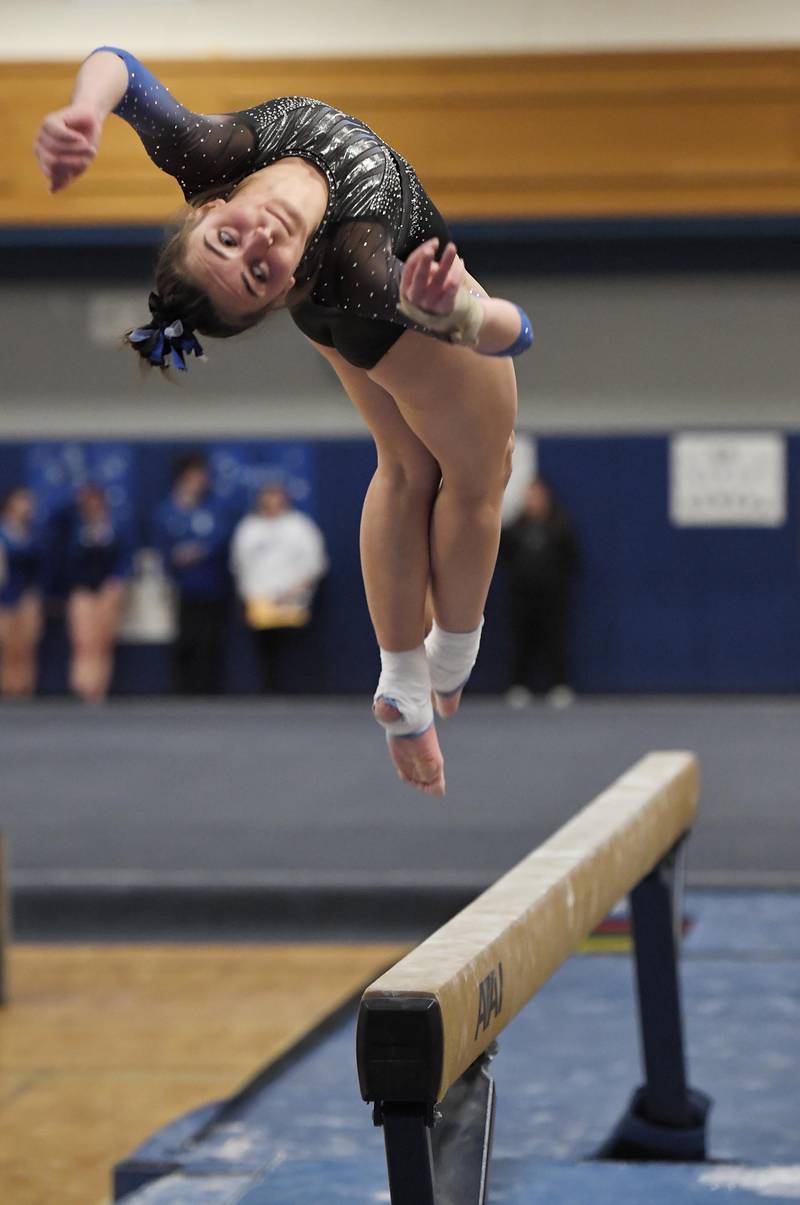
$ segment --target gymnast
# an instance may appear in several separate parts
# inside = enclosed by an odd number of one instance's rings
[[[0,497],[0,698],[29,698],[35,693],[37,669],[36,656],[43,629],[42,583],[44,567],[44,550],[35,521],[36,502],[32,491],[18,485]]]
[[[436,797],[445,792],[444,766],[433,715],[453,716],[477,656],[485,603],[499,544],[501,500],[510,470],[517,400],[513,357],[532,343],[531,323],[516,304],[488,296],[466,272],[440,216],[408,163],[363,123],[317,100],[294,96],[277,98],[240,112],[206,116],[187,111],[132,54],[102,46],[85,61],[77,77],[70,105],[44,118],[33,149],[52,192],[60,191],[89,167],[97,151],[104,120],[112,112],[133,125],[153,162],[177,180],[188,204],[175,234],[166,242],[158,263],[148,323],[128,333],[127,340],[148,365],[185,369],[187,356],[203,354],[196,334],[227,338],[249,328],[283,305],[303,334],[330,364],[375,438],[378,465],[364,501],[360,540],[364,585],[382,662],[373,708],[401,780]],[[426,637],[426,598],[434,619]]]
[[[77,491],[65,548],[65,567],[69,587],[67,621],[71,650],[69,677],[71,691],[86,702],[99,703],[106,698],[112,679],[115,646],[121,624],[128,581],[133,573],[133,544],[125,525],[114,514],[105,491],[99,484],[88,482]]]

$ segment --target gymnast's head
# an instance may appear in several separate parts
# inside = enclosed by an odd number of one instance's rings
[[[185,369],[186,355],[203,355],[196,334],[225,339],[250,329],[285,302],[295,283],[295,271],[304,253],[308,233],[300,214],[290,205],[278,201],[267,206],[240,188],[228,196],[202,198],[185,212],[178,227],[162,248],[156,268],[156,287],[149,300],[151,322],[128,333],[127,339],[146,363],[155,367]]]

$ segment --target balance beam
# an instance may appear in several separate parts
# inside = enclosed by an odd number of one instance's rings
[[[364,1100],[376,1104],[376,1120],[424,1115],[428,1128],[437,1120],[437,1107],[468,1073],[472,1078],[494,1040],[620,899],[644,882],[685,837],[698,810],[699,774],[696,757],[688,752],[653,752],[643,758],[542,845],[366,990],[360,1008],[357,1048],[360,1087]],[[667,1018],[666,1029],[644,1047],[680,1046],[674,1053],[682,1074],[667,1072],[673,1103],[669,1123],[696,1123],[696,1108],[686,1106],[677,975],[667,970],[654,995],[674,997],[674,1010],[660,1010]],[[674,950],[670,900],[656,898],[656,930]],[[417,1184],[415,1205],[438,1202]],[[392,1185],[392,1203],[414,1199]],[[410,1147],[394,1163],[408,1165]]]

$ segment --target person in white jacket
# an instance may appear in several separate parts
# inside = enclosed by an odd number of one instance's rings
[[[246,622],[254,636],[264,691],[282,691],[287,685],[284,661],[286,650],[310,621],[313,598],[318,583],[329,567],[324,538],[315,521],[292,506],[282,483],[272,481],[263,486],[256,498],[253,510],[240,521],[234,532],[231,545],[231,567],[238,593],[243,602]]]

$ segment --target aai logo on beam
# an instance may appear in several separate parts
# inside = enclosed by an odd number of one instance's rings
[[[478,1010],[475,1034],[476,1041],[480,1034],[487,1031],[493,1018],[499,1018],[503,1005],[503,990],[504,982],[502,961],[492,970],[480,984]]]

